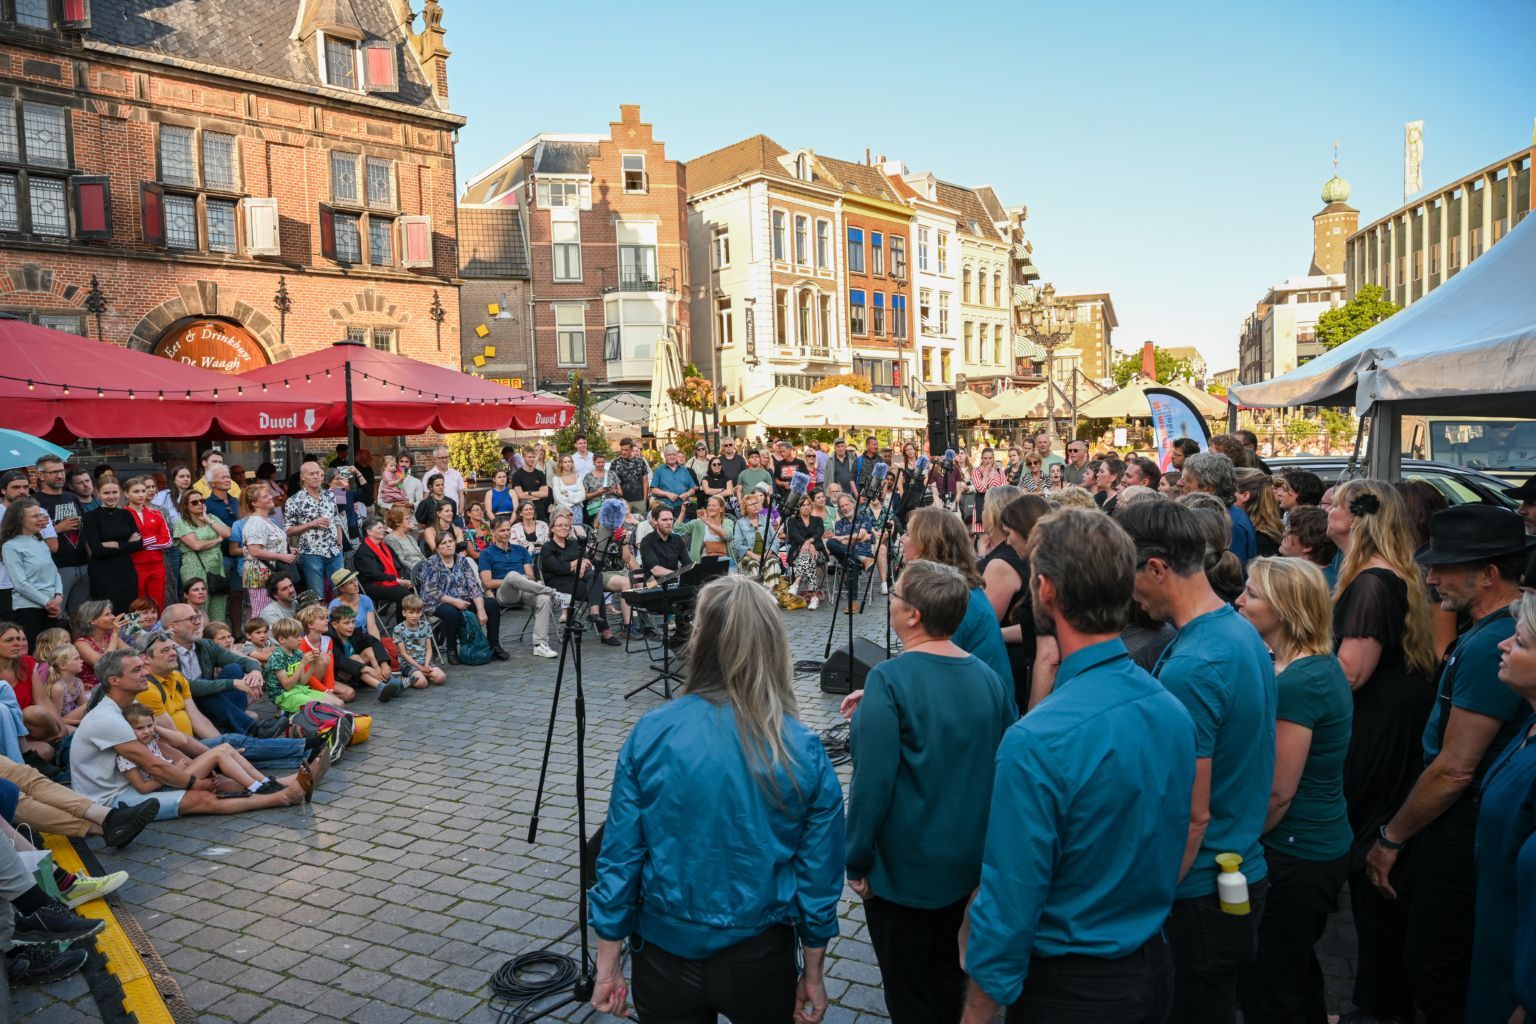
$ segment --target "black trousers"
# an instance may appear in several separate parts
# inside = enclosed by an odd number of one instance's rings
[[[1181,1024],[1232,1024],[1235,1012],[1238,972],[1253,962],[1257,952],[1258,936],[1269,884],[1267,878],[1249,885],[1250,914],[1236,915],[1222,912],[1217,895],[1175,900],[1164,931],[1172,952],[1175,972],[1174,998],[1171,1019]]]
[[[1349,855],[1330,861],[1309,861],[1265,849],[1270,889],[1260,925],[1257,960],[1239,973],[1238,996],[1245,1024],[1326,1024],[1325,984],[1314,946],[1325,931],[1328,917],[1335,909],[1348,869]]]
[[[797,976],[796,945],[793,928],[780,924],[702,960],[683,959],[637,937],[632,956],[632,979],[635,1003],[640,1019],[647,1024],[715,1024],[721,1014],[734,1024],[783,1024],[793,1018]]]
[[[966,977],[960,965],[958,935],[965,914],[967,898],[937,909],[913,908],[874,895],[864,901],[866,924],[881,974],[886,1005],[892,1024],[955,1024],[962,1016]]]
[[[1391,901],[1382,896],[1368,880],[1363,867],[1350,872],[1348,878],[1350,903],[1356,936],[1358,962],[1352,1000],[1358,1010],[1375,1016],[1414,1019],[1415,1013],[1405,965],[1405,946],[1409,906],[1402,880],[1407,866],[1401,862],[1393,875],[1399,898]]]
[[[1020,999],[1007,1008],[1005,1024],[1162,1024],[1167,1020],[1173,1000],[1174,973],[1172,955],[1163,936],[1159,933],[1136,951],[1123,958],[1112,960],[1087,956],[1033,957]]]
[[[11,615],[12,621],[22,627],[29,650],[35,647],[38,635],[43,631],[50,628],[69,628],[69,623],[62,619],[50,617],[44,608],[13,608]]]
[[[1413,838],[1412,857],[1405,871],[1404,887],[1398,890],[1408,898],[1405,961],[1410,989],[1428,1024],[1461,1024],[1465,1019],[1474,933],[1475,877],[1474,851],[1478,801],[1475,794],[1466,795]]]

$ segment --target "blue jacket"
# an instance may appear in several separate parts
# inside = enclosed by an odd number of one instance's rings
[[[731,708],[690,694],[645,715],[635,726],[620,753],[614,777],[596,883],[590,893],[592,925],[600,937],[617,941],[636,934],[677,956],[700,960],[778,924],[794,924],[804,946],[823,947],[838,931],[837,905],[843,887],[844,817],[841,784],[815,733],[797,721],[785,721],[783,741],[795,763],[793,773],[781,766],[774,774],[780,801],[766,795],[750,771]]]

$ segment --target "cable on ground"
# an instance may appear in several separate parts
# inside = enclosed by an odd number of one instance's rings
[[[832,726],[820,734],[820,740],[831,762],[835,766],[846,764],[851,761],[851,753],[849,735],[850,726],[846,721]]]

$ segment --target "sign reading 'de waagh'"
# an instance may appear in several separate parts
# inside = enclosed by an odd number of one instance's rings
[[[238,325],[220,320],[200,319],[185,322],[164,334],[154,349],[156,355],[207,370],[234,375],[270,364],[265,351],[252,334]]]

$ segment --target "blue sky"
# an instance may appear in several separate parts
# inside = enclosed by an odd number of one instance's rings
[[[1312,223],[1335,141],[1362,225],[1402,205],[1402,123],[1425,120],[1423,183],[1431,189],[1531,144],[1536,107],[1536,67],[1527,45],[1536,34],[1536,4],[1529,0],[1369,3],[925,3],[686,2],[513,5],[504,0],[446,0],[452,107],[469,118],[458,147],[460,185],[537,131],[603,132],[622,102],[638,103],[673,158],[687,160],[761,131],[782,143],[852,160],[870,150],[955,182],[993,185],[1007,205],[1026,204],[1037,266],[1061,291],[1110,292],[1119,316],[1116,346],[1194,344],[1218,370],[1235,364],[1239,325],[1268,286],[1308,269]]]

